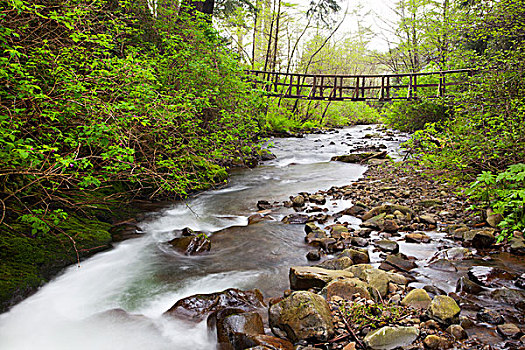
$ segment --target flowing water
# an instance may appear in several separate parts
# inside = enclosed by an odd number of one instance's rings
[[[374,142],[362,137],[371,132],[370,127],[358,126],[327,134],[309,135],[304,138],[275,139],[271,149],[278,157],[254,169],[235,171],[228,186],[222,189],[205,192],[183,203],[176,203],[156,213],[141,225],[145,236],[121,243],[112,250],[97,255],[83,262],[80,267],[73,266],[45,286],[40,291],[0,317],[0,350],[35,349],[158,349],[215,349],[215,343],[207,337],[204,323],[194,327],[162,317],[162,313],[181,298],[194,294],[216,292],[232,287],[245,289],[259,288],[266,297],[277,296],[288,287],[288,269],[290,265],[307,264],[306,255],[308,248],[304,243],[303,225],[286,225],[279,222],[284,213],[273,214],[275,221],[266,221],[247,227],[247,217],[255,212],[257,200],[282,201],[299,192],[310,192],[350,183],[360,177],[365,170],[364,166],[329,161],[332,156],[346,153],[352,148]],[[176,253],[165,243],[174,237],[174,231],[185,227],[211,233],[212,249],[208,255],[188,257]],[[399,137],[379,141],[395,153],[399,145]],[[122,309],[131,314],[144,315],[131,317],[114,309]],[[337,207],[349,204],[341,201],[333,204]]]

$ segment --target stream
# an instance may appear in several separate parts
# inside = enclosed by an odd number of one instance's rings
[[[308,135],[303,138],[274,139],[271,151],[278,157],[254,169],[234,170],[227,188],[204,192],[182,203],[176,203],[155,213],[139,225],[145,233],[143,237],[123,242],[110,251],[100,253],[76,266],[71,266],[32,296],[0,316],[0,349],[87,349],[215,349],[215,340],[207,337],[205,322],[193,327],[162,317],[162,313],[183,297],[199,293],[210,293],[233,287],[244,289],[259,288],[266,297],[280,295],[288,286],[288,267],[308,263],[305,256],[310,249],[304,242],[303,225],[287,225],[279,222],[285,214],[276,213],[273,220],[247,226],[248,216],[255,213],[257,200],[282,201],[299,192],[315,191],[349,183],[359,178],[367,168],[363,166],[329,161],[332,156],[343,154],[356,146],[370,144],[371,140],[362,138],[368,133],[375,132],[368,126],[358,126],[323,134]],[[165,243],[174,237],[173,231],[186,227],[211,234],[212,250],[208,255],[189,257],[176,253]],[[391,141],[379,140],[393,152],[398,149],[401,138],[397,137]],[[124,317],[118,312],[106,312],[114,309],[122,309],[132,314],[139,314],[147,317]],[[340,200],[333,208],[340,210],[349,205]]]
[[[346,154],[358,147],[381,144],[385,145],[389,154],[399,158],[399,146],[408,136],[397,134],[386,135],[375,126],[356,126],[323,134],[314,134],[299,138],[273,139],[271,151],[278,157],[274,160],[265,162],[256,168],[237,170],[232,173],[228,186],[221,189],[206,191],[184,202],[178,202],[149,214],[140,226],[144,233],[142,237],[120,243],[112,250],[98,254],[76,266],[72,266],[43,287],[35,294],[0,316],[0,349],[17,350],[38,348],[44,350],[79,349],[142,349],[154,350],[161,349],[216,349],[215,339],[208,337],[205,321],[195,326],[161,316],[178,300],[194,294],[215,292],[230,288],[250,289],[258,288],[266,298],[278,296],[289,287],[288,278],[289,267],[295,265],[310,265],[305,256],[312,248],[304,243],[304,225],[287,225],[280,221],[286,215],[292,213],[292,209],[281,207],[272,212],[273,219],[248,226],[248,217],[257,211],[256,203],[260,200],[283,202],[299,192],[314,192],[348,184],[363,176],[366,166],[329,161],[332,156]],[[175,237],[176,231],[186,227],[211,234],[212,248],[208,254],[197,256],[185,256],[176,252],[166,243]],[[457,274],[427,269],[421,263],[416,284],[432,283],[448,292],[454,290]],[[415,256],[421,260],[432,258],[439,244],[441,233],[430,232],[438,243],[426,245],[400,244],[402,253]],[[325,206],[328,215],[349,207],[351,203],[346,200],[330,200]],[[341,219],[358,229],[361,220],[348,216]],[[523,262],[514,262],[513,268],[523,270]],[[372,262],[377,264],[380,259],[377,253],[372,253]],[[369,138],[371,133],[383,133],[383,138]]]

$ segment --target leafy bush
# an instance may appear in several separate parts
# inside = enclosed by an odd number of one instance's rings
[[[496,175],[489,171],[482,172],[472,184],[468,192],[471,198],[484,204],[489,207],[493,208],[495,213],[502,214],[504,218],[499,225],[503,230],[497,239],[500,241],[510,236],[514,230],[525,230],[525,164],[521,163],[512,165],[506,170]]]
[[[242,67],[224,46],[219,36],[203,18],[181,18],[174,7],[159,6],[157,16],[152,16],[145,2],[115,1],[56,0],[44,2],[0,0],[2,7],[0,35],[0,175],[1,199],[5,209],[2,223],[18,221],[43,232],[49,228],[38,220],[46,220],[52,227],[54,221],[50,215],[57,209],[71,210],[84,204],[91,205],[109,199],[184,197],[192,191],[206,188],[218,181],[224,181],[225,168],[232,158],[244,157],[243,151],[256,140],[263,99],[243,78]],[[93,199],[93,193],[98,193],[98,199]]]
[[[385,124],[395,129],[406,132],[412,132],[423,129],[427,123],[434,123],[451,118],[452,115],[451,110],[443,99],[427,99],[423,98],[412,100],[396,100],[385,107],[382,113],[382,119]]]

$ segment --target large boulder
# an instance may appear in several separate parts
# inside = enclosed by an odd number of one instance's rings
[[[311,288],[323,288],[326,284],[335,279],[342,278],[351,278],[355,276],[352,273],[344,270],[330,270],[318,267],[302,266],[298,266],[294,267],[291,267],[289,272],[290,288],[293,290],[307,290]]]
[[[198,294],[181,299],[174,304],[170,309],[165,312],[165,315],[198,322],[204,320],[210,313],[227,308],[237,308],[246,311],[252,311],[264,307],[263,297],[260,291],[256,289],[252,290],[244,291],[237,289],[231,288],[224,291],[210,294]]]
[[[235,350],[241,350],[251,346],[247,344],[247,339],[251,336],[264,334],[264,326],[261,316],[256,312],[244,312],[242,313],[236,313],[228,315],[225,317],[218,317],[216,325],[217,335],[217,341],[221,349],[222,350],[230,349]]]
[[[450,324],[459,322],[459,314],[461,310],[454,299],[450,297],[443,295],[435,296],[431,303],[428,311],[430,317],[443,324],[449,325]]]
[[[325,299],[319,295],[305,291],[298,291],[293,293],[288,297],[281,301],[273,305],[269,309],[269,323],[272,330],[278,337],[286,337],[294,342],[301,340],[328,341],[334,335],[334,327],[329,306]]]
[[[388,350],[400,347],[405,347],[413,343],[419,335],[419,330],[414,327],[404,327],[398,326],[394,327],[386,326],[369,333],[363,338],[364,342],[369,348],[377,350]]]

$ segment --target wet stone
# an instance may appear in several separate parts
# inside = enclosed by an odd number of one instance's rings
[[[430,305],[429,312],[429,316],[439,322],[446,324],[450,324],[459,321],[458,317],[461,310],[455,301],[450,296],[439,295],[435,296]]]
[[[430,304],[432,300],[426,291],[422,289],[414,289],[405,296],[401,302],[401,305],[415,308],[420,309],[427,309]]]
[[[413,343],[419,335],[419,330],[414,327],[403,327],[399,326],[393,327],[386,326],[371,332],[367,334],[363,340],[366,345],[372,349],[384,350],[388,350],[407,346]]]
[[[313,251],[309,251],[306,256],[306,258],[310,261],[319,261],[320,259],[320,252],[317,250]]]
[[[456,286],[456,291],[457,293],[461,292],[469,294],[478,294],[485,290],[484,289],[484,288],[478,284],[472,281],[466,276],[462,276],[462,277],[458,279]]]
[[[494,325],[499,325],[504,323],[505,321],[504,317],[500,314],[502,313],[497,310],[487,309],[481,309],[476,315],[477,321],[478,319],[481,323],[482,322]]]
[[[334,327],[330,310],[326,300],[322,297],[316,294],[305,291],[299,291],[293,293],[285,299],[269,308],[269,323],[272,330],[277,336],[287,335],[285,336],[294,342],[305,339],[320,341],[326,341],[332,337],[334,333]]]
[[[510,323],[505,323],[497,326],[497,330],[499,334],[500,334],[505,338],[518,338],[522,333],[520,329],[517,325]]]
[[[374,242],[375,247],[381,250],[382,251],[394,254],[399,252],[399,245],[397,242],[389,240],[381,240]]]
[[[454,325],[450,325],[446,330],[446,332],[453,336],[456,340],[460,340],[465,339],[468,337],[467,333],[463,328],[462,326],[455,324]]]
[[[315,266],[331,270],[343,270],[353,265],[353,262],[351,258],[344,256],[343,257],[332,259],[326,260]]]

